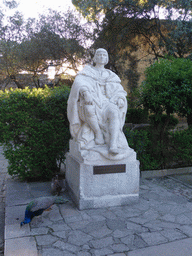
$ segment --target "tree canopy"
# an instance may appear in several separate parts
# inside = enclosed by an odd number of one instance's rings
[[[58,11],[49,10],[49,13],[45,15],[40,15],[38,19],[29,18],[28,20],[24,20],[22,14],[16,11],[12,16],[6,16],[2,8],[1,13],[2,17],[6,17],[7,22],[0,22],[0,65],[1,71],[0,75],[1,80],[9,81],[10,79],[14,81],[20,89],[24,87],[19,82],[17,78],[18,74],[22,71],[26,71],[33,76],[33,81],[35,86],[39,86],[39,81],[38,76],[48,68],[49,62],[53,62],[58,69],[65,63],[66,63],[75,70],[77,70],[77,66],[85,52],[84,44],[85,46],[86,31],[79,23],[78,17],[71,11],[65,13]]]
[[[149,67],[146,71],[146,78],[141,88],[141,102],[144,106],[146,108],[152,111],[155,115],[156,120],[161,117],[164,112],[169,116],[174,113],[177,113],[183,116],[186,116],[188,120],[188,124],[191,125],[192,107],[192,60],[188,59],[177,58],[177,59],[172,58],[171,60],[165,59],[155,63]]]
[[[192,29],[192,23],[191,19],[192,11],[192,5],[191,1],[183,1],[179,0],[175,1],[171,0],[162,1],[150,0],[146,1],[138,0],[127,0],[123,1],[119,0],[109,0],[85,1],[73,0],[72,2],[83,15],[91,19],[98,24],[99,18],[102,14],[103,19],[100,23],[99,33],[99,37],[103,36],[103,34],[108,35],[108,42],[111,42],[111,33],[114,33],[114,36],[118,36],[118,47],[125,47],[126,44],[129,45],[132,38],[138,36],[142,38],[141,42],[137,41],[137,43],[145,43],[149,49],[157,58],[162,57],[167,54],[177,57],[184,57],[184,55],[192,51],[191,43]]]

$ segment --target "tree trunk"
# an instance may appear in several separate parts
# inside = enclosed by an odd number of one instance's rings
[[[14,80],[15,85],[16,84],[19,89],[25,89],[25,86],[24,86],[18,82],[18,81],[15,76],[16,75],[10,75],[10,78],[13,82]]]

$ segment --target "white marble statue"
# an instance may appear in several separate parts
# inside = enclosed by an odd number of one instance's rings
[[[104,49],[97,49],[93,60],[96,66],[90,65],[86,65],[83,70],[78,73],[72,86],[68,102],[68,109],[67,109],[71,135],[74,141],[80,144],[80,150],[85,151],[89,151],[91,150],[99,153],[109,159],[121,159],[126,157],[130,148],[129,147],[125,136],[123,130],[127,108],[126,92],[122,87],[120,78],[113,72],[103,67],[108,63],[108,52]]]

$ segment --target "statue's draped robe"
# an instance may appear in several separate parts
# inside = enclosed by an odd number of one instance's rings
[[[118,137],[118,148],[127,149],[128,147],[127,141],[124,134],[122,130],[125,122],[127,107],[126,93],[121,84],[120,78],[113,72],[105,68],[105,75],[103,78],[93,66],[86,65],[83,70],[78,73],[72,86],[70,94],[68,101],[68,107],[67,111],[68,117],[70,124],[70,130],[72,137],[78,141],[83,148],[89,148],[89,145],[94,145],[94,134],[93,132],[85,120],[84,104],[85,104],[84,100],[79,91],[83,88],[87,90],[91,95],[93,99],[93,104],[95,107],[95,113],[97,117],[100,128],[104,135],[105,143],[109,146],[109,132],[108,127],[107,112],[108,108],[117,108],[119,115],[117,122],[119,122],[120,126]],[[118,99],[122,99],[124,102],[124,106],[120,108],[117,105]]]

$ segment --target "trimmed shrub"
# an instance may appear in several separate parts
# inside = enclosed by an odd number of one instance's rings
[[[0,140],[4,147],[4,154],[8,162],[8,173],[13,176],[17,176],[23,180],[40,179],[47,180],[51,178],[53,174],[59,171],[61,164],[64,160],[65,156],[64,155],[68,148],[68,142],[70,137],[68,120],[67,117],[67,101],[69,94],[69,89],[66,87],[59,87],[52,89],[47,88],[43,89],[32,89],[27,88],[23,90],[18,89],[4,92],[0,91]]]

